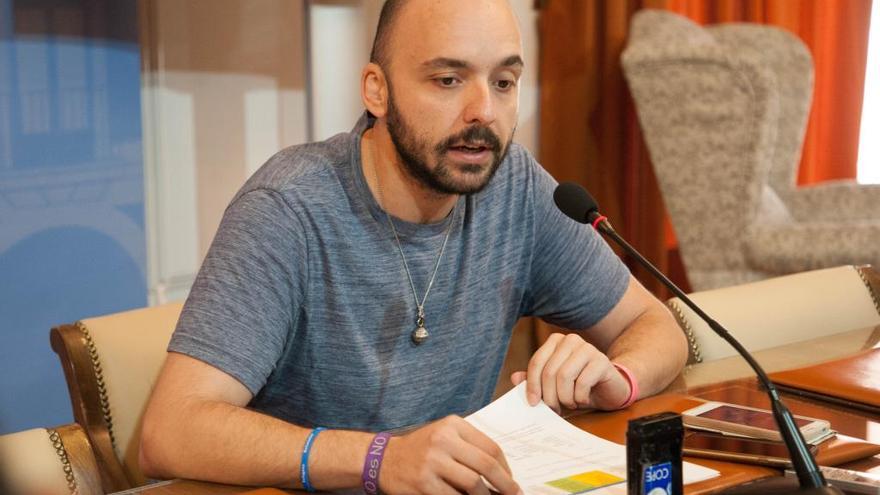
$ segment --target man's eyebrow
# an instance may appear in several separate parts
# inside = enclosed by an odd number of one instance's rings
[[[470,64],[462,60],[443,57],[438,57],[422,63],[422,68],[435,69],[442,69],[449,68],[462,69],[469,68]]]
[[[500,67],[506,67],[517,66],[522,67],[525,65],[523,59],[518,55],[513,55],[508,57],[501,62]]]
[[[444,57],[439,57],[428,60],[422,63],[422,67],[428,69],[446,69],[450,68],[455,69],[467,69],[471,68],[471,64],[463,60]],[[498,67],[512,67],[517,66],[522,67],[524,66],[524,62],[520,55],[512,55],[502,60]]]

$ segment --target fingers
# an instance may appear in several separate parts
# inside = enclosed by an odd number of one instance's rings
[[[530,405],[535,406],[543,397],[545,404],[549,400],[544,394],[542,388],[542,374],[547,363],[555,351],[557,346],[563,337],[561,334],[555,333],[549,336],[547,340],[533,355],[529,362],[527,370],[527,399]],[[555,401],[555,393],[553,397]]]
[[[451,485],[448,481],[438,478],[431,483],[425,484],[423,493],[450,495],[460,495],[461,492],[458,487]]]
[[[481,450],[465,445],[455,451],[454,458],[459,464],[452,466],[448,473],[444,473],[444,479],[455,488],[470,494],[489,494],[489,490],[482,478],[484,478],[503,493],[515,494],[516,491],[505,490],[497,487],[493,479],[501,479],[504,474],[499,465]],[[482,469],[488,472],[482,476],[479,474]]]
[[[467,468],[460,464],[450,464],[441,474],[442,480],[439,480],[437,487],[431,487],[430,490],[426,490],[427,493],[441,492],[453,494],[459,494],[463,493],[485,495],[489,495],[489,490],[486,486],[481,476],[472,470]]]
[[[443,423],[433,437],[433,444],[446,453],[446,458],[452,461],[441,463],[438,474],[443,481],[459,490],[472,494],[488,495],[489,491],[483,480],[483,478],[502,494],[514,495],[520,493],[519,487],[512,478],[510,468],[500,447],[490,438],[471,424],[456,416],[451,416],[440,421]]]
[[[501,449],[498,444],[471,424],[459,418],[455,418],[461,443],[452,450],[453,459],[469,469],[456,471],[449,480],[453,485],[470,493],[489,494],[488,490],[482,480],[483,477],[496,489],[503,494],[516,494],[520,491],[518,486],[511,476],[511,470]]]
[[[594,388],[605,375],[608,365],[599,360],[594,360],[589,363],[583,369],[577,378],[574,385],[574,402],[577,408],[581,408],[594,407],[590,398]]]
[[[575,409],[579,407],[577,401],[578,393],[578,384],[584,372],[591,367],[595,369],[598,351],[584,342],[584,346],[577,346],[559,367],[555,375],[557,395],[557,399],[560,405],[570,409]],[[580,384],[587,387],[587,397],[589,394],[589,389],[594,385],[587,380],[583,380]]]
[[[527,373],[523,371],[518,371],[512,373],[510,377],[511,382],[515,386],[519,385],[522,381],[526,380]]]
[[[527,376],[527,385],[530,404],[534,405],[537,401],[532,402],[533,393],[555,411],[560,412],[562,406],[574,409],[578,407],[575,398],[575,384],[585,366],[594,360],[608,360],[597,349],[575,334],[553,334],[542,347],[538,349],[530,361]]]
[[[509,475],[511,471],[502,450],[499,445],[481,431],[469,423],[463,420],[460,426],[459,433],[464,441],[479,448],[482,452],[498,462],[502,467],[505,472]],[[483,471],[479,471],[484,474]]]

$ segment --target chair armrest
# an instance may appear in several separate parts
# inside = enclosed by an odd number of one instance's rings
[[[92,448],[84,430],[76,422],[51,428],[35,428],[19,432],[0,435],[0,459],[4,468],[4,483],[0,483],[0,490],[10,490],[14,493],[75,493],[81,495],[97,495],[105,493],[101,487],[99,470]]]
[[[101,406],[100,394],[105,385],[97,376],[85,335],[77,325],[61,325],[50,330],[50,345],[58,356],[66,379],[75,421],[83,427],[89,439],[97,461],[101,477],[101,484],[106,494],[132,488],[118,459],[114,450],[112,436],[105,413]]]
[[[53,430],[59,437],[71,466],[72,473],[77,481],[79,495],[103,493],[100,472],[93,449],[85,431],[79,424],[74,423],[56,427],[50,431],[50,438]]]
[[[783,199],[792,215],[797,221],[830,221],[874,220],[880,222],[880,185],[870,185],[860,184],[846,179],[845,181],[836,181],[796,188],[784,195]]]
[[[847,264],[880,266],[880,221],[856,220],[848,223],[828,221],[824,222],[806,222],[789,225],[769,225],[759,224],[753,225],[745,239],[746,256],[751,266],[765,272],[778,274],[793,273]]]

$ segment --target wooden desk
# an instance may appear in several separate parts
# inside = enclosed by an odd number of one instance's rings
[[[625,443],[626,420],[665,410],[681,411],[699,403],[691,397],[767,408],[769,404],[765,394],[758,389],[753,373],[741,357],[731,357],[688,367],[663,395],[639,401],[625,411],[581,414],[567,419],[577,426],[614,442]],[[880,327],[848,332],[756,352],[755,357],[768,372],[783,370],[838,358],[876,346],[880,340]],[[794,414],[829,419],[836,430],[843,434],[880,444],[880,418],[850,411],[838,406],[785,396],[785,401]],[[771,468],[730,463],[703,459],[685,458],[689,461],[720,471],[722,477],[686,486],[685,493],[693,495],[709,493],[753,479],[780,475],[779,471]],[[118,494],[179,495],[235,494],[240,495],[281,495],[285,493],[308,493],[303,491],[284,491],[273,489],[256,489],[182,480],[137,488]],[[846,465],[847,468],[880,473],[880,457],[876,456]]]
[[[667,410],[682,411],[699,404],[699,400],[685,395],[668,393],[639,401],[629,408],[622,411],[598,413],[585,413],[567,419],[577,426],[609,440],[619,443],[625,443],[626,424],[629,419]],[[686,493],[694,495],[709,493],[750,480],[779,475],[779,471],[768,467],[745,465],[705,459],[685,458],[690,462],[697,463],[721,472],[721,477],[686,486]],[[285,493],[308,493],[303,491],[285,492],[268,488],[257,492],[250,488],[219,485],[189,481],[176,480],[158,485],[142,487],[122,493],[127,494],[168,495],[238,494],[245,495],[279,495]]]
[[[609,412],[596,412],[581,414],[567,419],[573,424],[592,433],[614,442],[625,443],[625,433],[627,420],[659,412],[668,411],[680,412],[700,404],[699,400],[686,395],[667,393],[639,401],[623,411]],[[750,480],[780,475],[779,471],[768,467],[740,464],[704,459],[685,457],[686,461],[702,465],[721,472],[720,477],[685,486],[685,494],[695,495],[715,492],[724,488],[737,485]]]
[[[793,414],[819,418],[828,420],[834,429],[841,434],[865,440],[880,445],[880,416],[854,411],[841,406],[782,393],[783,400]],[[725,383],[700,387],[692,392],[693,396],[708,400],[728,402],[769,409],[769,400],[764,391],[759,389],[756,378],[740,379]],[[845,464],[843,467],[880,474],[880,455]]]

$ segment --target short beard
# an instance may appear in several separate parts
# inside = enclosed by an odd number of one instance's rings
[[[478,193],[485,188],[494,176],[507,154],[515,131],[511,133],[511,137],[503,146],[498,136],[486,126],[474,125],[454,135],[446,138],[431,149],[429,143],[419,139],[396,106],[389,86],[389,99],[386,117],[388,132],[404,167],[411,177],[430,190],[445,195],[465,195]],[[455,180],[450,169],[450,165],[444,161],[446,152],[456,143],[482,141],[492,152],[493,160],[483,180],[471,183]],[[464,174],[479,175],[484,169],[477,165],[469,165],[462,168]],[[431,153],[436,157],[436,167],[432,171],[427,163]]]

